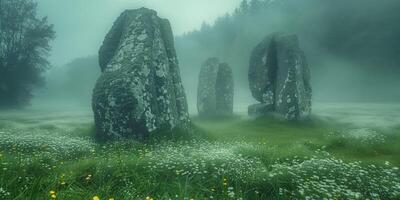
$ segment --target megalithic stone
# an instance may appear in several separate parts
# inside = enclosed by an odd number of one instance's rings
[[[116,21],[104,40],[99,52],[99,62],[102,72],[93,91],[92,107],[94,113],[97,135],[102,138],[110,139],[117,138],[136,138],[143,139],[154,133],[169,131],[175,128],[188,128],[190,119],[189,118],[186,97],[181,81],[177,57],[175,51],[172,32],[169,21],[158,17],[156,11],[144,8],[124,11]]]
[[[289,120],[297,120],[307,118],[311,112],[311,99],[312,91],[310,81],[310,73],[304,52],[300,49],[298,39],[296,35],[277,34],[273,34],[267,37],[259,44],[254,48],[251,56],[249,70],[249,84],[253,97],[261,103],[249,107],[249,115],[277,114]]]
[[[200,70],[198,89],[197,105],[199,116],[206,117],[231,116],[233,113],[233,104],[234,86],[232,70],[227,63],[220,63],[218,58],[210,58],[202,64],[201,72]]]

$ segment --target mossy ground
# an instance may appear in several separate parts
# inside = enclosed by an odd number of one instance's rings
[[[172,137],[144,142],[126,141],[100,143],[92,140],[93,123],[79,121],[71,122],[67,120],[60,124],[44,123],[48,118],[33,121],[22,116],[10,117],[0,119],[0,199],[93,199],[96,195],[101,199],[272,199],[302,199],[320,197],[330,199],[387,199],[400,198],[400,173],[398,169],[400,163],[400,132],[400,127],[388,130],[360,129],[346,125],[314,119],[299,123],[282,121],[267,117],[256,119],[236,117],[225,119],[215,119],[209,120],[193,117],[194,133],[200,137],[188,138],[177,134]],[[355,137],[347,137],[346,132],[366,132],[367,137],[351,134]]]

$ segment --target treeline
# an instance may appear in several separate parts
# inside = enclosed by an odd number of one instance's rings
[[[55,38],[55,33],[53,29],[53,25],[49,24],[46,17],[40,19],[37,15],[37,3],[32,0],[0,0],[0,108],[20,107],[29,104],[32,97],[32,89],[44,83],[43,73],[48,69],[49,65],[47,58],[50,52],[50,41]]]
[[[400,5],[397,0],[378,1],[374,0],[325,1],[317,0],[243,0],[235,11],[219,18],[211,25],[204,23],[200,29],[185,34],[176,38],[176,44],[181,66],[184,81],[189,88],[195,87],[197,80],[192,77],[193,73],[197,74],[201,63],[210,56],[217,56],[232,65],[238,85],[247,88],[247,75],[249,55],[253,47],[268,34],[275,32],[295,33],[299,36],[302,48],[306,51],[313,74],[313,84],[316,89],[316,96],[332,98],[325,94],[318,92],[321,87],[327,90],[342,90],[343,96],[350,95],[348,99],[372,99],[376,97],[371,95],[375,91],[378,97],[386,96],[382,92],[380,87],[387,84],[383,82],[397,81],[400,70],[400,36],[400,28],[398,24]],[[373,84],[372,88],[366,89],[365,84]],[[336,80],[338,85],[331,85]],[[351,88],[347,86],[352,82]]]

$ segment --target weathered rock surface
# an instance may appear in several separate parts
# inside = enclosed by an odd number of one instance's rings
[[[226,63],[221,63],[219,66],[216,83],[216,105],[217,115],[225,116],[229,116],[233,114],[234,83],[233,78],[233,74],[232,70],[228,64]]]
[[[220,63],[217,58],[211,58],[203,63],[200,73],[199,77],[198,92],[197,105],[199,116],[208,117],[229,116],[233,114],[233,104],[234,84],[233,79],[232,70],[227,63]]]
[[[94,89],[92,103],[98,137],[104,138],[134,138],[143,139],[156,132],[170,131],[174,128],[187,128],[189,120],[186,97],[181,81],[178,63],[174,45],[172,31],[168,20],[159,18],[156,12],[145,8],[123,11],[107,35],[99,52],[99,61],[102,73]]]
[[[310,73],[304,52],[300,49],[298,39],[296,35],[274,34],[269,36],[254,48],[250,58],[249,77],[250,89],[253,96],[260,104],[249,106],[249,115],[258,115],[272,113],[278,114],[289,120],[295,120],[307,118],[311,112],[311,99],[312,91],[310,81]]]
[[[249,115],[254,116],[261,116],[274,110],[273,104],[262,103],[258,103],[258,104],[249,105],[248,110]]]

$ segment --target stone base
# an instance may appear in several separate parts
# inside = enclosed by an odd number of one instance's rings
[[[273,104],[270,104],[261,103],[257,104],[254,104],[249,106],[248,109],[248,114],[251,116],[255,117],[267,115],[273,112],[274,108]]]

